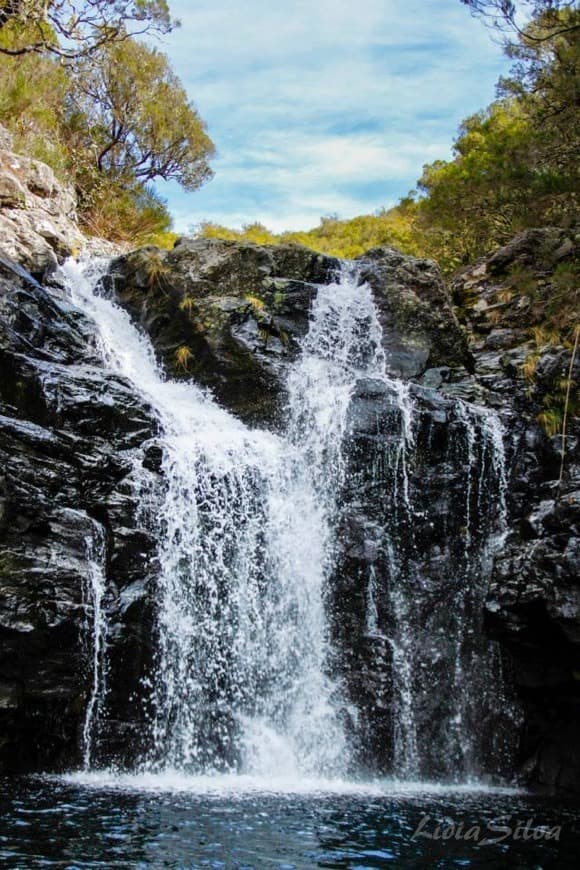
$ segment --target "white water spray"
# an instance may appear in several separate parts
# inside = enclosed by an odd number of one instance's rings
[[[324,570],[329,534],[325,507],[316,494],[301,450],[265,431],[247,429],[194,384],[166,381],[157,366],[149,340],[136,329],[126,312],[94,288],[97,275],[68,262],[63,271],[74,302],[96,321],[103,358],[111,370],[128,378],[156,411],[161,425],[166,494],[159,521],[159,552],[158,659],[154,681],[154,750],[147,764],[154,769],[177,768],[191,771],[246,770],[264,775],[277,772],[281,758],[287,768],[316,775],[337,775],[348,765],[347,749],[337,710],[340,700],[337,688],[326,673],[327,633],[323,599]]]

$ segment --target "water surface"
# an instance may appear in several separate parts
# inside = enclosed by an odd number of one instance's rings
[[[78,868],[223,868],[227,870],[329,868],[477,868],[578,868],[580,854],[579,808],[567,802],[510,791],[383,783],[364,785],[340,782],[281,782],[271,785],[251,777],[190,778],[176,775],[119,778],[95,774],[58,779],[43,777],[0,780],[0,867],[24,869],[45,867]],[[561,826],[558,841],[545,839],[546,829]],[[476,837],[475,825],[480,829],[479,842],[462,838],[469,828]],[[520,837],[505,836],[506,828],[515,831],[520,822]],[[437,824],[449,839],[435,839]],[[424,828],[413,837],[422,819]]]

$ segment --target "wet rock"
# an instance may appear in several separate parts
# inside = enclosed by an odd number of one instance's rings
[[[137,632],[128,605],[120,603],[119,592],[137,581],[145,585],[155,569],[151,558],[155,543],[138,525],[138,497],[130,497],[136,450],[155,433],[157,424],[149,409],[124,381],[103,371],[93,344],[94,329],[90,321],[64,298],[56,287],[50,293],[20,267],[4,259],[0,263],[0,356],[3,376],[0,385],[0,693],[0,771],[58,769],[78,763],[83,719],[91,683],[92,611],[91,570],[102,570],[107,579],[106,603],[112,628],[111,651],[122,646],[125,669],[115,674],[111,687],[113,696],[137,693],[150,646],[145,608],[141,627]],[[108,758],[117,752],[111,740],[99,750]]]
[[[406,256],[391,248],[374,248],[358,259],[361,265],[361,278],[371,285],[379,310],[387,356],[387,367],[392,376],[408,379],[419,377],[430,367],[457,365],[472,369],[472,360],[467,347],[467,338],[458,322],[438,268],[433,261]]]
[[[308,328],[309,311],[318,283],[328,283],[336,273],[338,262],[295,245],[274,247],[201,239],[182,239],[171,253],[148,248],[113,263],[111,282],[120,300],[149,333],[167,369],[176,377],[192,377],[211,388],[219,400],[250,423],[275,419],[283,402],[283,369],[299,352],[299,343]],[[381,314],[389,372],[406,380],[421,375],[427,368],[439,365],[471,366],[466,339],[454,315],[438,269],[433,262],[406,257],[390,249],[376,249],[361,258],[361,279],[370,282]]]
[[[336,261],[298,246],[265,247],[214,240],[183,238],[168,252],[147,248],[113,262],[110,280],[120,301],[148,332],[167,371],[176,378],[192,378],[211,389],[220,402],[247,421],[254,423],[275,420],[283,404],[281,372],[285,364],[299,353],[299,339],[307,330],[310,305],[316,290],[315,283],[329,281],[337,265]]]
[[[563,230],[530,232],[458,276],[452,284],[455,309],[434,264],[382,248],[361,257],[362,277],[370,283],[380,312],[389,374],[409,381],[408,400],[413,419],[412,443],[405,445],[401,387],[378,378],[360,378],[347,415],[336,571],[328,591],[337,670],[343,675],[349,702],[344,715],[362,750],[358,762],[371,771],[391,772],[397,735],[391,711],[401,689],[392,676],[407,620],[425,627],[413,652],[412,685],[417,726],[427,738],[425,776],[466,764],[454,740],[451,697],[462,684],[448,666],[456,654],[458,620],[467,619],[472,629],[460,643],[461,676],[487,700],[484,715],[466,725],[498,772],[506,772],[501,747],[506,741],[493,681],[480,682],[502,662],[513,680],[524,719],[520,751],[525,781],[542,787],[578,789],[577,765],[580,727],[579,422],[570,414],[561,480],[562,437],[548,435],[536,418],[570,367],[570,347],[556,346],[539,350],[533,385],[522,371],[534,344],[529,333],[540,317],[534,298],[550,291],[553,270],[577,255],[575,244]],[[96,757],[128,764],[146,739],[143,685],[153,654],[156,543],[141,512],[144,502],[153,516],[163,494],[163,451],[154,414],[127,382],[102,370],[92,323],[69,303],[56,282],[44,287],[20,266],[28,262],[39,277],[67,245],[49,230],[21,239],[15,223],[10,231],[16,263],[0,259],[0,457],[3,465],[0,480],[0,770],[56,769],[76,763],[90,683],[90,560],[106,577],[104,604],[110,629],[108,720]],[[245,421],[276,426],[284,403],[283,385],[286,368],[299,352],[318,284],[331,282],[338,262],[297,246],[266,247],[209,240],[182,240],[169,252],[149,248],[117,258],[107,282],[124,306],[151,336],[162,364],[171,376],[196,380]],[[60,194],[49,172],[23,162],[6,167],[3,187],[13,204],[0,209],[0,222],[43,202],[48,221]],[[476,419],[493,408],[505,427],[507,524],[498,553],[483,552],[485,541],[498,535],[502,499],[484,430]],[[471,437],[458,399],[475,405]],[[451,686],[448,695],[430,691],[434,684]],[[405,606],[396,602],[396,588],[406,590]],[[440,746],[456,747],[442,760]],[[26,207],[15,204],[21,186]],[[485,630],[502,647],[485,642]]]
[[[578,359],[572,371],[573,384],[563,467],[561,435],[550,437],[540,423],[547,409],[561,405],[560,385],[569,375],[572,349],[552,344],[537,328],[543,325],[551,296],[558,293],[558,276],[576,270],[579,255],[578,242],[563,229],[545,228],[522,232],[507,245],[459,273],[450,286],[462,320],[468,327],[480,402],[499,410],[505,422],[509,465],[508,504],[511,527],[491,572],[486,612],[487,629],[507,650],[524,720],[521,748],[525,781],[543,787],[580,790],[574,759],[578,753],[578,740],[571,735],[580,732],[580,684],[573,675],[579,667],[578,554],[579,517],[576,496],[580,471],[575,391],[580,379]],[[467,380],[458,372],[441,390],[450,395],[458,388],[468,395]]]

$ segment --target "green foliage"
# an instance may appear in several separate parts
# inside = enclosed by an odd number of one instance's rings
[[[232,230],[212,222],[201,222],[198,232],[198,235],[205,238],[217,238],[232,241],[247,241],[256,244],[276,244],[278,239],[276,235],[267,230],[264,226],[259,223],[245,225],[242,230]]]
[[[391,246],[411,254],[418,254],[420,247],[414,234],[413,223],[414,206],[408,202],[394,209],[382,211],[375,215],[365,215],[344,221],[334,217],[324,217],[317,228],[307,231],[286,232],[279,234],[273,233],[259,223],[244,226],[242,230],[232,230],[213,223],[202,223],[197,234],[206,238],[217,238],[251,242],[257,244],[301,244],[325,254],[345,258],[354,258],[373,247],[382,246]]]
[[[161,230],[161,231],[150,233],[147,240],[148,243],[162,249],[169,250],[173,249],[177,240],[179,239],[179,234],[168,230]]]
[[[105,46],[125,40],[128,35],[136,36],[148,33],[168,33],[177,22],[172,21],[166,0],[73,0],[4,0],[0,5],[0,52],[12,56],[22,56],[32,53],[51,54],[68,60],[88,56]]]
[[[94,149],[97,169],[115,180],[128,178],[149,181],[157,178],[177,180],[186,190],[194,190],[212,176],[207,160],[215,150],[201,120],[163,54],[131,39],[118,43],[113,43],[75,65],[71,83],[71,99],[75,113],[82,117],[85,125],[77,131],[85,150]]]
[[[81,225],[91,234],[114,240],[136,244],[151,244],[158,235],[167,233],[171,227],[172,220],[164,202],[153,190],[137,182],[125,182],[111,179],[80,169],[77,175],[77,188],[79,199]]]
[[[566,8],[560,11],[541,12],[507,49],[514,62],[511,77],[500,81],[501,98],[488,108],[463,122],[454,145],[454,160],[440,161],[425,167],[419,186],[422,196],[418,204],[426,239],[431,235],[430,253],[438,258],[447,270],[484,254],[523,228],[546,225],[574,225],[578,220],[578,152],[580,145],[580,127],[577,110],[580,103],[580,11]]]
[[[174,179],[188,190],[197,188],[212,175],[207,161],[214,150],[203,124],[163,54],[132,39],[125,30],[122,38],[105,40],[102,46],[64,63],[49,51],[25,52],[16,58],[1,49],[17,46],[35,26],[13,17],[0,28],[0,122],[12,132],[16,151],[48,163],[62,180],[74,184],[78,193],[80,222],[87,231],[114,240],[141,244],[152,242],[171,248],[177,236],[170,233],[171,218],[164,202],[147,183],[157,178]],[[133,20],[147,26],[154,6],[162,17],[167,4],[135,1],[129,10]],[[115,3],[107,13],[119,15],[128,9],[127,3]],[[107,12],[98,0],[90,5],[95,15]],[[63,12],[65,4],[48,4],[53,13]]]
[[[67,167],[67,154],[61,134],[67,86],[67,77],[64,69],[50,58],[29,55],[17,60],[0,57],[0,122],[12,131],[16,150],[49,163],[58,174],[64,175]]]
[[[455,159],[449,162],[438,161],[425,167],[418,185],[423,196],[418,203],[419,216],[431,251],[447,270],[472,260],[506,240],[525,225],[530,217],[530,205],[537,201],[537,189],[545,186],[544,172],[530,164],[530,127],[524,111],[518,102],[505,100],[491,105],[489,109],[464,120],[454,147]]]

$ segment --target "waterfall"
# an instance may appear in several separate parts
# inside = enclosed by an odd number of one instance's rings
[[[360,282],[357,269],[345,263],[335,282],[319,287],[312,309],[310,329],[302,345],[302,356],[289,375],[290,441],[300,445],[318,491],[322,494],[324,507],[332,528],[336,529],[340,520],[341,492],[346,482],[347,466],[345,439],[349,423],[348,414],[354,389],[361,380],[372,379],[391,389],[399,414],[395,442],[393,502],[398,515],[400,508],[409,511],[408,456],[413,444],[413,408],[408,385],[387,376],[385,354],[377,311],[369,284]],[[391,596],[397,630],[388,639],[393,651],[395,743],[397,773],[409,777],[417,772],[418,753],[411,688],[413,638],[408,631],[404,598],[398,585],[394,583]],[[380,631],[375,601],[379,580],[371,564],[368,577],[366,627],[373,634]],[[331,547],[327,556],[332,570],[334,553]],[[386,545],[392,557],[393,548],[387,532]]]
[[[336,523],[339,496],[346,472],[346,457],[344,453],[344,439],[352,393],[359,379],[366,376],[381,376],[385,365],[381,331],[369,284],[360,285],[355,270],[344,265],[336,280],[328,285],[320,286],[312,306],[309,331],[302,343],[301,356],[288,376],[289,410],[288,441],[299,451],[308,467],[323,510],[331,526]]]
[[[480,624],[490,559],[505,532],[507,476],[501,426],[495,415],[456,400],[453,465],[463,469],[464,529],[457,552],[447,552],[447,571],[456,572],[456,606],[443,639],[439,624],[430,635],[423,600],[428,597],[416,535],[424,516],[416,500],[415,465],[423,450],[420,413],[412,388],[388,374],[388,357],[371,288],[346,264],[331,284],[318,287],[300,357],[288,370],[287,424],[283,435],[246,427],[193,383],[168,381],[157,364],[151,342],[98,283],[106,264],[83,267],[69,261],[62,272],[73,301],[95,321],[102,359],[111,371],[130,380],[155,411],[161,432],[163,493],[154,519],[160,567],[156,595],[157,655],[151,681],[151,748],[141,766],[148,771],[179,770],[192,773],[238,772],[262,775],[342,776],[352,770],[356,715],[333,648],[333,581],[341,556],[341,526],[358,483],[349,462],[352,399],[361,383],[376,385],[389,400],[389,436],[377,447],[371,463],[377,560],[368,564],[362,631],[390,649],[393,773],[402,778],[424,777],[434,751],[440,755],[438,775],[477,776],[482,749],[474,730],[482,705],[496,703],[475,672],[481,667],[488,679],[497,668]],[[89,583],[93,613],[93,681],[84,727],[85,765],[89,765],[105,689],[106,626],[103,615],[104,579],[91,559]],[[425,696],[434,687],[442,697],[441,730],[435,751],[429,744]],[[138,484],[142,458],[136,454],[133,475]]]
[[[106,578],[103,566],[105,545],[104,537],[100,528],[96,527],[94,534],[86,537],[87,581],[84,592],[88,617],[87,633],[91,644],[90,656],[92,661],[90,692],[86,708],[83,726],[83,765],[86,770],[90,769],[93,759],[94,740],[98,727],[101,709],[106,693],[106,657],[107,625],[104,610],[104,598],[106,587]]]
[[[504,538],[507,526],[507,465],[501,421],[493,412],[456,399],[451,404],[455,427],[450,438],[451,462],[459,471],[465,503],[454,508],[461,520],[456,549],[446,544],[443,580],[450,612],[444,628],[447,650],[442,650],[441,627],[431,632],[426,624],[425,589],[417,531],[425,520],[425,512],[416,501],[417,481],[412,479],[411,468],[426,445],[420,443],[421,413],[409,385],[388,375],[388,347],[384,349],[382,332],[370,285],[361,282],[355,268],[345,264],[335,283],[320,287],[312,308],[310,330],[302,345],[302,356],[289,375],[290,412],[289,439],[301,447],[334,532],[327,555],[332,570],[341,515],[359,506],[362,481],[355,476],[349,482],[349,412],[358,384],[375,384],[389,400],[390,422],[376,446],[366,448],[365,463],[371,467],[372,491],[382,494],[366,507],[373,518],[375,544],[383,556],[381,572],[371,560],[367,568],[365,630],[370,639],[384,639],[390,648],[393,773],[404,779],[418,779],[436,771],[438,776],[457,780],[474,779],[496,763],[499,770],[501,738],[494,734],[494,725],[505,717],[509,705],[504,695],[498,647],[485,639],[483,613],[492,558]],[[441,699],[439,734],[435,745],[430,746],[430,729],[421,710],[433,689]],[[387,618],[381,617],[380,598],[386,599]]]
[[[366,623],[369,639],[384,638],[390,650],[391,689],[387,700],[392,713],[393,773],[403,779],[437,778],[456,781],[478,780],[486,770],[500,771],[504,762],[502,725],[511,710],[504,693],[498,647],[487,639],[482,621],[492,560],[506,533],[507,465],[500,420],[491,412],[456,399],[446,412],[452,416],[446,432],[446,461],[441,466],[460,498],[443,510],[443,517],[455,517],[455,529],[441,529],[436,540],[424,542],[425,533],[437,518],[437,502],[425,505],[425,456],[435,452],[426,432],[420,402],[382,373],[379,377],[387,389],[393,411],[380,439],[366,450],[376,458],[351,485],[351,494],[365,489],[374,494],[371,502],[364,502],[373,517],[373,536],[380,557],[368,567]],[[431,497],[445,497],[447,484],[444,480]]]
[[[348,751],[341,722],[339,686],[327,675],[328,638],[323,596],[330,533],[327,506],[318,496],[301,447],[264,431],[248,429],[193,384],[167,381],[159,369],[149,340],[135,328],[128,315],[98,288],[98,273],[68,262],[63,271],[74,302],[95,320],[103,358],[111,371],[128,378],[156,411],[161,426],[166,490],[158,521],[160,576],[158,582],[158,656],[153,680],[154,746],[146,765],[153,769],[175,768],[197,772],[236,770],[267,775],[275,773],[339,774],[348,767]]]

